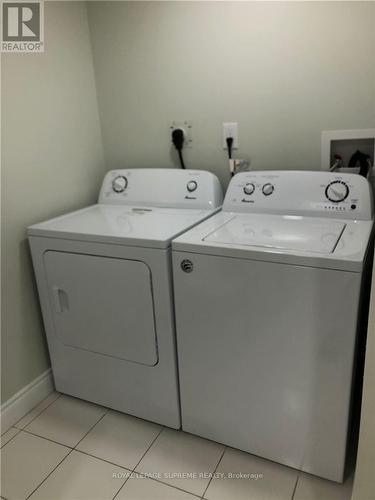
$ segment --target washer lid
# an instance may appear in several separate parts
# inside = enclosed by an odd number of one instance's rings
[[[211,210],[130,206],[118,206],[99,204],[28,227],[28,235],[74,240],[115,243],[125,245],[160,248],[165,248],[169,245],[171,240],[196,224],[202,221],[218,210]]]
[[[346,223],[329,220],[316,220],[298,216],[276,216],[259,214],[237,215],[203,238],[204,241],[226,245],[240,245],[278,249],[303,251],[329,254],[333,252],[345,228]]]

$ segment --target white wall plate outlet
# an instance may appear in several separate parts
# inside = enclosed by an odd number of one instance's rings
[[[238,149],[239,145],[238,136],[238,123],[236,122],[224,122],[223,125],[223,149],[227,149],[227,145],[226,141],[227,137],[232,137],[233,139],[232,150],[234,149]]]
[[[188,120],[184,120],[180,121],[175,121],[171,122],[170,127],[170,137],[171,139],[171,134],[174,129],[179,128],[183,129],[185,134],[185,137],[184,148],[192,148],[192,122]]]

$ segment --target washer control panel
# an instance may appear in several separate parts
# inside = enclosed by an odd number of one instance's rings
[[[223,198],[222,189],[217,177],[208,171],[190,170],[164,169],[143,169],[131,169],[113,170],[107,173],[103,181],[99,197],[99,203],[182,208],[211,209],[221,206]]]
[[[233,177],[228,187],[223,206],[224,211],[284,214],[323,217],[327,216],[336,218],[372,220],[373,207],[371,187],[367,179],[357,174],[352,174],[316,171],[257,171],[239,173]]]

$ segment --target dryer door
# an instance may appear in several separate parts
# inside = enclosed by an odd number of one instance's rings
[[[151,275],[149,267],[143,262],[139,261],[61,252],[47,251],[44,255],[44,262],[48,282],[50,299],[56,335],[63,343],[72,347],[151,366],[158,362]]]

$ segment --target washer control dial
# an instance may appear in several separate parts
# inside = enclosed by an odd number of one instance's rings
[[[255,185],[252,183],[248,183],[244,186],[243,190],[246,195],[250,195],[254,193],[255,189]]]
[[[348,197],[349,193],[349,188],[347,184],[342,181],[338,180],[332,182],[328,184],[325,190],[325,194],[328,200],[332,202],[339,203],[343,201]]]
[[[266,196],[268,196],[272,194],[274,190],[274,186],[270,183],[267,183],[263,185],[262,189],[262,193]]]
[[[112,182],[112,188],[116,193],[120,193],[124,191],[127,187],[128,183],[127,178],[124,176],[118,176],[114,178]]]
[[[189,192],[193,192],[197,189],[198,185],[196,181],[192,180],[188,182],[186,187]]]

